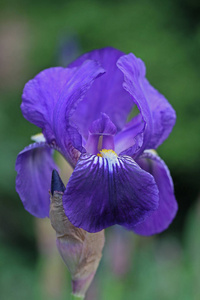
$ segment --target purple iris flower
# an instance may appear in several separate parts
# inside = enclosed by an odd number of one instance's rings
[[[49,193],[52,170],[57,168],[52,157],[54,149],[59,151],[74,168],[63,196],[63,204],[66,215],[73,225],[84,229],[89,232],[96,232],[113,225],[118,224],[141,235],[151,235],[162,231],[167,228],[174,218],[177,211],[177,204],[174,194],[173,183],[167,166],[152,149],[156,149],[168,136],[174,125],[176,118],[175,112],[163,95],[153,88],[145,77],[145,66],[142,60],[138,58],[131,53],[127,55],[120,51],[112,48],[105,48],[84,54],[66,68],[56,67],[44,70],[26,84],[23,92],[21,108],[25,118],[29,121],[42,129],[43,139],[27,147],[19,153],[16,163],[17,176],[16,183],[16,188],[26,210],[36,217],[44,218],[49,216]],[[136,106],[139,113],[128,122],[128,116]]]

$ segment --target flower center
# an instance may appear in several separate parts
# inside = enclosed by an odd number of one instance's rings
[[[116,152],[110,149],[103,149],[100,151],[101,152],[97,154],[97,156],[109,159],[110,160],[114,160],[119,156],[115,153]]]

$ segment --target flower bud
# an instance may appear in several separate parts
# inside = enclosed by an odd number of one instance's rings
[[[71,274],[72,280],[72,284],[73,294],[79,296],[84,296],[95,274],[101,258],[105,239],[104,238],[104,230],[96,233],[90,233],[80,228],[78,228],[71,224],[71,223],[66,216],[63,207],[62,200],[62,196],[65,188],[57,172],[54,169],[52,176],[51,198],[50,211],[50,218],[52,226],[56,232],[57,242],[57,247],[59,252],[61,256],[68,268]]]

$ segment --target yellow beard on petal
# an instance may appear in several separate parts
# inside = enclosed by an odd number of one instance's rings
[[[113,160],[111,159],[116,159],[118,156],[115,151],[114,151],[110,149],[103,149],[100,151],[101,152],[97,154],[97,156],[109,159]]]

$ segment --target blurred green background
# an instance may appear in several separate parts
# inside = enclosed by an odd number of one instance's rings
[[[61,65],[65,66],[79,54],[97,48],[112,46],[127,53],[132,52],[143,59],[147,68],[147,77],[156,88],[165,95],[177,112],[177,122],[172,133],[158,151],[169,167],[174,181],[176,195],[179,205],[179,211],[175,220],[168,230],[156,237],[142,238],[131,233],[113,228],[106,231],[106,244],[102,261],[94,281],[87,295],[87,299],[108,300],[136,299],[145,300],[171,300],[176,299],[187,300],[200,299],[200,281],[199,277],[200,267],[200,203],[199,194],[200,164],[200,85],[199,81],[200,57],[200,2],[196,0],[171,0],[167,1],[151,0],[85,0],[64,1],[42,0],[2,0],[0,4],[0,148],[0,166],[1,170],[0,187],[0,300],[49,299],[69,299],[70,289],[70,277],[55,249],[55,235],[50,231],[48,221],[40,221],[35,219],[25,211],[15,189],[15,160],[18,152],[30,143],[30,136],[38,132],[37,128],[23,119],[20,108],[22,90],[25,83],[40,71],[51,66]]]

